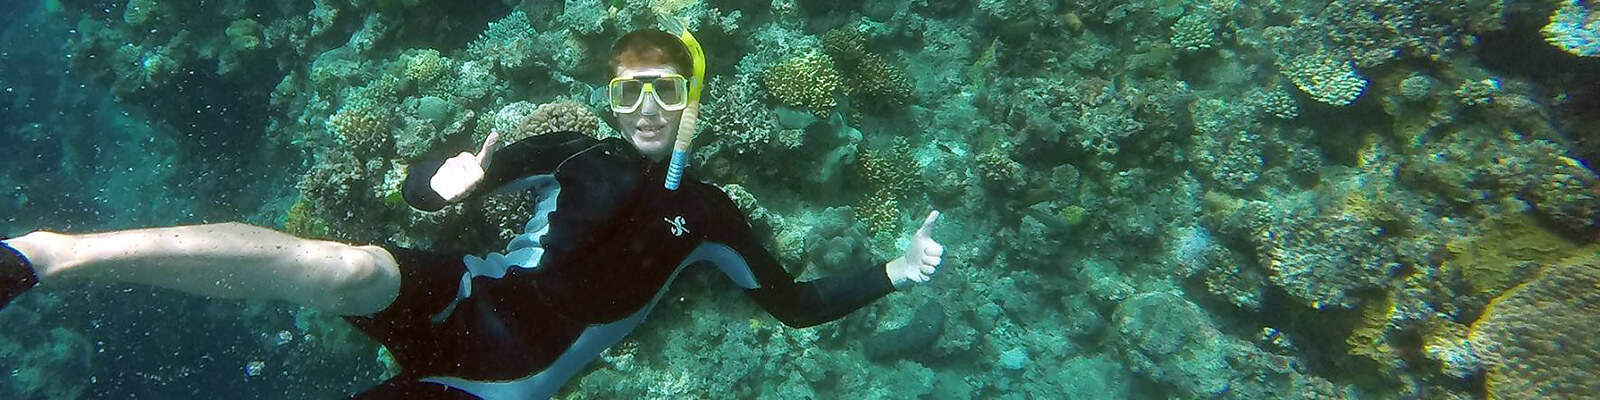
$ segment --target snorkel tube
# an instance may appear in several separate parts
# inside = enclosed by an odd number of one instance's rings
[[[704,82],[705,62],[703,52],[699,44],[682,22],[675,18],[664,18],[661,23],[666,32],[677,35],[680,41],[692,56],[692,76],[689,81],[688,105],[683,111],[665,181],[665,189],[675,190],[679,187],[682,175],[688,161],[691,144],[697,132],[698,115],[700,111],[700,97]]]

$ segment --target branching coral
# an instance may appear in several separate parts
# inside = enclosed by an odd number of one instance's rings
[[[1215,32],[1217,23],[1216,18],[1209,13],[1189,13],[1177,20],[1172,27],[1171,43],[1174,47],[1190,51],[1196,51],[1212,47],[1216,42]]]
[[[901,107],[909,103],[912,95],[912,88],[904,72],[899,68],[889,63],[876,54],[868,54],[861,57],[848,74],[849,89],[857,104],[881,108],[892,108]]]
[[[347,104],[327,119],[327,128],[338,135],[344,142],[357,152],[365,154],[379,151],[389,145],[391,141],[390,132],[392,125],[392,117],[391,113],[376,105],[359,104]]]
[[[533,56],[539,53],[537,36],[538,32],[534,30],[525,12],[518,10],[511,13],[501,20],[489,23],[487,29],[475,40],[468,45],[467,53],[470,58],[476,60],[485,60],[495,66],[505,70],[513,70],[521,68]]]
[[[851,27],[838,27],[823,34],[821,41],[824,52],[831,56],[842,65],[852,65],[867,52],[865,35],[858,29]]]
[[[823,53],[814,51],[786,59],[766,70],[763,79],[764,86],[770,95],[786,106],[807,110],[820,118],[827,118],[837,105],[836,96],[840,93],[842,81],[840,74],[831,57]]]
[[[910,144],[903,139],[898,139],[892,149],[886,151],[870,150],[863,153],[857,163],[858,173],[869,185],[871,191],[856,207],[858,218],[864,221],[873,232],[884,233],[896,233],[901,219],[900,201],[909,194],[920,192],[922,181],[915,161],[911,156]]]

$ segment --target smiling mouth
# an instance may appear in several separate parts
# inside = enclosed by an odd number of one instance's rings
[[[646,137],[653,137],[659,135],[663,130],[665,126],[655,126],[653,127],[640,127],[636,129],[639,134]]]

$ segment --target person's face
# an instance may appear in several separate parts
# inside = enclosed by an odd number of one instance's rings
[[[639,151],[651,159],[657,161],[665,160],[671,153],[676,137],[683,110],[675,111],[664,110],[654,99],[645,98],[637,109],[629,113],[614,113],[618,119],[620,132],[631,141]],[[648,66],[618,66],[615,77],[623,77],[673,74],[680,73],[670,65],[650,65]]]

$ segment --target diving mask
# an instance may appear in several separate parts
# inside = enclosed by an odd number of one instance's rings
[[[612,111],[625,114],[634,112],[641,106],[646,97],[652,98],[662,109],[669,111],[677,111],[685,109],[689,102],[688,79],[679,74],[667,74],[663,75],[639,75],[628,77],[617,77],[611,80],[608,86],[608,99]]]

